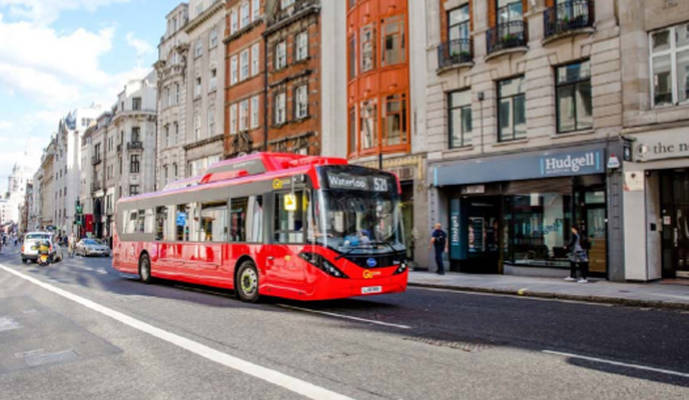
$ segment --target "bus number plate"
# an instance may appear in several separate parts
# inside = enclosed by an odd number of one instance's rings
[[[378,293],[382,292],[382,286],[371,286],[367,287],[362,287],[361,289],[361,293],[364,294]]]

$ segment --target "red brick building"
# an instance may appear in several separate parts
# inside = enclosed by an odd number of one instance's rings
[[[320,53],[321,33],[320,0],[280,0],[267,2],[269,8],[266,10],[267,22],[264,34],[267,56],[267,84],[268,150],[292,152],[306,154],[320,154],[321,106],[321,64]]]
[[[265,29],[265,10],[266,0],[227,0],[226,5],[226,27],[224,43],[226,47],[225,106],[225,139],[224,150],[226,158],[249,152],[263,148],[267,133],[265,123],[265,65],[263,33]]]

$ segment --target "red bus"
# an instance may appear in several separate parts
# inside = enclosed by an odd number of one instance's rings
[[[406,291],[408,275],[400,209],[400,185],[395,175],[377,170],[348,164],[344,159],[276,153],[257,153],[213,164],[201,177],[175,182],[162,191],[122,199],[117,202],[113,243],[113,267],[119,271],[138,275],[146,284],[155,277],[236,290],[239,299],[256,302],[260,294],[302,300],[320,300]]]

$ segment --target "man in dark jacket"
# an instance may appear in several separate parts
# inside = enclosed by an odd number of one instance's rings
[[[443,254],[446,250],[447,246],[447,236],[446,232],[442,230],[442,226],[440,223],[436,223],[433,230],[431,239],[431,243],[434,249],[436,263],[437,265],[437,272],[440,276],[444,274]]]

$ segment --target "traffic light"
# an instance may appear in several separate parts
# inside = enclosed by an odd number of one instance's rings
[[[83,209],[81,204],[79,200],[76,200],[76,207],[75,205],[76,214],[82,214]]]

